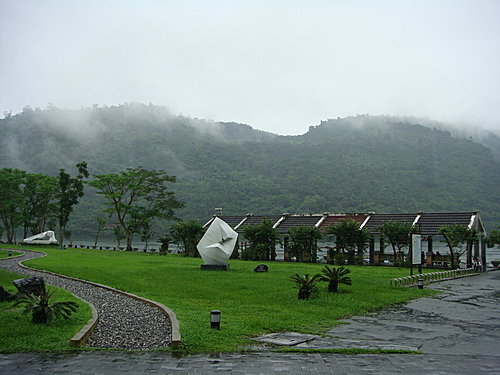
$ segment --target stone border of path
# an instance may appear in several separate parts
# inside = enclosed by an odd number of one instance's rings
[[[32,268],[26,266],[20,261],[18,265],[25,269],[49,274],[98,287],[129,297],[157,308],[169,319],[171,326],[171,347],[176,348],[181,344],[180,326],[175,314],[172,310],[160,303],[117,289],[101,284],[68,276],[49,271]],[[92,310],[92,317],[88,322],[71,340],[71,344],[74,346],[79,346],[86,342],[96,325],[98,320],[98,316],[97,311],[93,305],[87,301],[84,301],[89,304]],[[41,251],[35,250],[29,250],[40,253],[46,256],[47,254]],[[20,257],[24,254],[20,254],[9,258]]]

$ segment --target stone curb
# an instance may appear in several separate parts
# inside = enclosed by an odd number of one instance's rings
[[[181,343],[180,325],[175,314],[172,310],[160,303],[117,289],[101,284],[68,276],[59,274],[49,271],[41,270],[28,267],[19,262],[19,266],[26,269],[42,272],[65,278],[95,286],[115,292],[148,304],[161,310],[169,320],[171,325],[171,348],[178,348]],[[93,316],[89,321],[71,340],[72,345],[78,346],[85,342],[97,323],[98,316],[94,306],[89,303],[91,307]],[[46,256],[46,253],[34,250],[29,250],[45,254],[42,256]]]
[[[84,300],[77,296],[75,297],[83,301],[89,305],[91,309],[92,316],[84,327],[70,339],[70,344],[73,346],[78,347],[84,344],[93,331],[98,322],[98,313],[93,304],[89,302]]]

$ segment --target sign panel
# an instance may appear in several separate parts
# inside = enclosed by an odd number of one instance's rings
[[[421,238],[422,236],[418,234],[412,234],[412,264],[421,264]]]

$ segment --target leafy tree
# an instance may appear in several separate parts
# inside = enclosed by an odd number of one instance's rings
[[[113,234],[117,242],[117,246],[120,247],[121,243],[122,240],[125,239],[125,234],[122,227],[119,225],[114,225],[113,228]]]
[[[7,238],[7,243],[13,243],[16,228],[22,223],[22,215],[25,203],[23,188],[26,181],[26,172],[21,170],[8,168],[0,169],[0,215]]]
[[[173,224],[170,230],[170,235],[173,241],[179,245],[183,250],[185,256],[199,257],[200,255],[196,247],[203,234],[203,227],[198,221],[194,220],[186,220],[182,221],[179,221]]]
[[[183,203],[177,200],[174,193],[169,190],[168,183],[175,183],[175,177],[167,175],[165,171],[159,170],[149,170],[140,167],[136,168],[129,168],[117,174],[107,174],[97,175],[88,184],[98,189],[97,194],[103,195],[107,201],[108,208],[104,210],[111,215],[116,215],[119,224],[123,230],[127,243],[126,250],[132,250],[132,243],[133,235],[138,232],[144,227],[145,223],[155,218],[170,219],[174,218],[175,210],[183,207]]]
[[[168,253],[168,249],[169,245],[172,240],[172,237],[168,234],[167,234],[162,237],[159,237],[158,240],[161,244],[159,252],[160,255],[165,255]]]
[[[313,226],[306,226],[302,225],[300,226],[292,227],[288,232],[291,238],[291,242],[290,244],[292,256],[295,256],[297,261],[307,261],[315,263],[317,255],[317,240],[321,238],[321,233],[319,229]]]
[[[384,223],[379,229],[382,237],[387,239],[391,245],[394,255],[394,259],[396,264],[401,264],[402,260],[399,256],[403,251],[404,248],[408,248],[411,240],[410,235],[414,230],[412,223],[406,222],[393,221],[389,221]]]
[[[303,276],[298,274],[295,274],[289,277],[297,284],[298,290],[298,299],[308,299],[314,291],[316,286],[315,284],[320,281],[321,275],[317,274],[311,277],[308,273]]]
[[[65,238],[69,240],[71,246],[73,245],[72,236],[72,231],[68,229],[65,229]]]
[[[438,231],[444,238],[447,244],[450,251],[451,268],[455,268],[455,260],[454,251],[459,249],[462,245],[475,238],[475,230],[469,230],[466,226],[458,224],[452,224],[454,225],[443,226],[439,227]],[[466,251],[464,249],[458,257]]]
[[[51,303],[53,292],[42,289],[41,288],[40,295],[29,294],[22,294],[12,306],[24,305],[23,315],[24,314],[32,313],[32,323],[47,323],[49,319],[54,318],[61,317],[66,319],[79,309],[77,303],[72,301],[58,302]]]
[[[61,248],[64,248],[64,241],[65,229],[69,219],[69,217],[75,205],[78,204],[78,200],[84,195],[84,184],[83,179],[88,177],[87,164],[86,162],[81,162],[75,165],[78,171],[77,177],[72,177],[61,168],[58,179],[59,184],[58,197],[58,209],[59,231],[59,239]]]
[[[28,229],[33,234],[44,232],[47,226],[52,227],[56,218],[57,208],[56,200],[58,192],[58,181],[56,177],[39,174],[32,174],[26,173],[26,181],[24,189],[25,203],[23,211],[24,231],[24,238],[28,237]]]
[[[95,239],[94,246],[97,246],[98,239],[100,232],[104,229],[105,229],[107,222],[106,218],[101,217],[97,217],[96,219],[97,225],[97,229]]]
[[[495,247],[496,245],[500,245],[500,228],[499,228],[491,230],[489,235],[485,240],[488,247]]]
[[[352,281],[350,277],[345,275],[350,274],[350,270],[342,266],[336,267],[338,268],[325,266],[321,273],[324,274],[320,276],[320,280],[323,281],[328,282],[328,292],[334,293],[338,291],[338,284],[352,285]]]
[[[151,227],[151,221],[145,221],[142,227],[140,232],[141,236],[141,241],[145,243],[145,251],[148,251],[149,241],[154,235],[154,233]]]
[[[368,230],[364,229],[360,229],[360,224],[352,219],[342,219],[337,224],[329,226],[327,233],[335,236],[336,248],[339,253],[347,254],[348,263],[353,265],[355,254],[362,256],[368,245],[370,238],[370,234]]]
[[[245,250],[252,254],[252,260],[275,260],[276,254],[275,250],[278,239],[278,233],[277,229],[273,228],[273,222],[270,220],[263,220],[260,224],[243,226],[243,231],[245,239],[249,242],[249,247]]]

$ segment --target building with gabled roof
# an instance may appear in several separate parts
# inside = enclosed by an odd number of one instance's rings
[[[486,233],[483,223],[478,212],[455,212],[453,213],[421,213],[420,217],[416,225],[420,228],[421,233],[424,235],[438,235],[439,227],[447,225],[456,224],[462,225],[475,230],[479,233]]]
[[[319,227],[321,231],[325,233],[330,226],[338,224],[342,220],[353,220],[357,222],[360,226],[364,224],[369,217],[369,214],[329,214],[324,216],[324,220],[320,223]]]
[[[383,214],[373,213],[368,215],[368,219],[362,227],[368,230],[372,234],[379,234],[379,228],[386,222],[395,222],[414,223],[416,218],[418,217],[418,213],[397,213]]]
[[[296,214],[268,215],[255,215],[251,214],[231,216],[224,215],[220,212],[214,216],[222,219],[240,234],[240,243],[246,241],[242,236],[244,225],[257,225],[269,219],[286,244],[289,230],[293,227],[300,226],[314,226],[320,229],[323,233],[327,232],[329,226],[337,224],[342,220],[350,219],[360,224],[360,228],[368,230],[372,237],[370,248],[370,263],[377,263],[377,257],[384,254],[385,245],[380,233],[379,229],[384,223],[393,221],[411,223],[422,237],[422,251],[429,254],[434,251],[449,252],[439,233],[439,227],[457,224],[466,226],[476,231],[477,237],[467,254],[466,265],[472,264],[472,251],[475,257],[480,258],[484,267],[486,260],[486,248],[483,240],[487,233],[478,210],[468,212],[435,212],[429,213],[425,212],[409,213],[363,213],[333,214],[329,213],[319,214]],[[328,247],[325,241],[317,246]],[[209,226],[213,218],[206,223],[205,227]],[[287,249],[281,249],[283,252]]]

